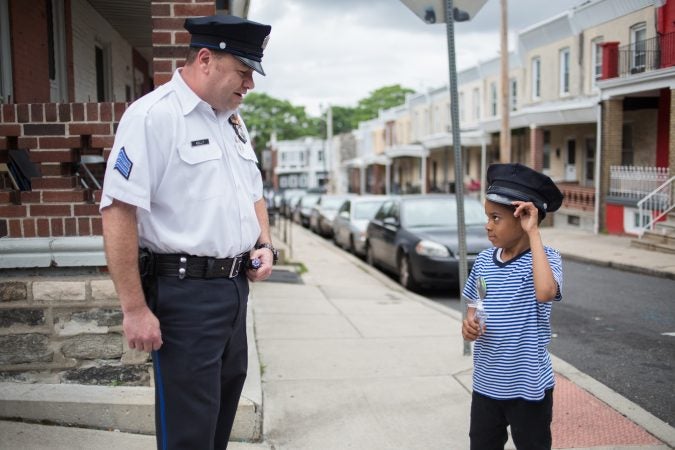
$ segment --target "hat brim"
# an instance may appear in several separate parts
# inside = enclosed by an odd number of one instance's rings
[[[260,62],[252,60],[251,59],[236,55],[232,55],[246,65],[260,74],[264,76],[266,75]]]

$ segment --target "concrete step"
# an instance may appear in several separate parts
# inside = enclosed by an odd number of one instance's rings
[[[655,230],[651,231],[646,231],[641,238],[641,240],[650,242],[658,244],[675,245],[675,228],[672,233],[666,232],[666,230],[656,228]]]
[[[668,234],[675,235],[675,219],[671,219],[670,216],[667,221],[658,222],[654,225],[655,231],[662,233]]]
[[[118,430],[125,433],[153,435],[155,431],[154,418],[154,389],[150,387],[114,387],[68,384],[27,384],[4,382],[0,384],[0,419],[20,419],[25,421],[50,423],[63,426],[88,428],[100,430]],[[259,405],[243,396],[241,396],[232,433],[232,440],[251,442],[260,441],[262,426],[262,411]]]
[[[675,254],[675,245],[671,245],[665,244],[655,243],[648,240],[640,239],[632,239],[631,242],[631,247],[638,248],[665,253],[671,254]]]

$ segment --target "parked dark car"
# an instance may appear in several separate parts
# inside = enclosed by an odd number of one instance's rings
[[[318,201],[321,195],[317,193],[307,193],[301,197],[298,204],[293,213],[293,221],[301,224],[305,227],[309,227],[311,211],[314,206]]]
[[[347,199],[354,195],[322,195],[319,200],[312,209],[310,216],[310,229],[321,236],[331,237],[333,232],[333,220],[335,219],[338,210]]]
[[[281,195],[281,202],[280,209],[283,216],[288,218],[292,218],[293,209],[296,205],[300,197],[307,192],[303,189],[286,189]]]
[[[337,245],[348,250],[357,255],[365,257],[366,229],[369,221],[373,218],[380,207],[389,197],[385,196],[359,196],[345,200],[333,222],[333,239]]]
[[[456,198],[452,195],[441,195],[431,194],[394,197],[384,202],[366,229],[366,258],[369,264],[378,266],[390,272],[398,274],[399,282],[405,287],[412,290],[423,287],[457,286],[459,279],[458,236],[457,231]],[[491,246],[484,228],[486,221],[483,206],[476,199],[465,199],[464,204],[466,231],[467,261],[470,269],[479,252]]]

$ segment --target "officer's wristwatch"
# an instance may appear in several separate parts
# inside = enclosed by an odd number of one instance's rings
[[[276,248],[275,249],[271,243],[260,243],[255,245],[255,249],[267,248],[268,249],[272,252],[273,256],[273,264],[276,264],[278,261],[278,251]]]

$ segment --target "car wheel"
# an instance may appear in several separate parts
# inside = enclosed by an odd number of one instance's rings
[[[399,281],[402,286],[409,290],[414,291],[418,289],[418,286],[414,279],[411,266],[410,265],[410,261],[407,255],[401,254],[399,258]]]
[[[375,262],[373,252],[370,246],[367,242],[366,245],[366,259],[367,263],[371,266],[375,266]]]

